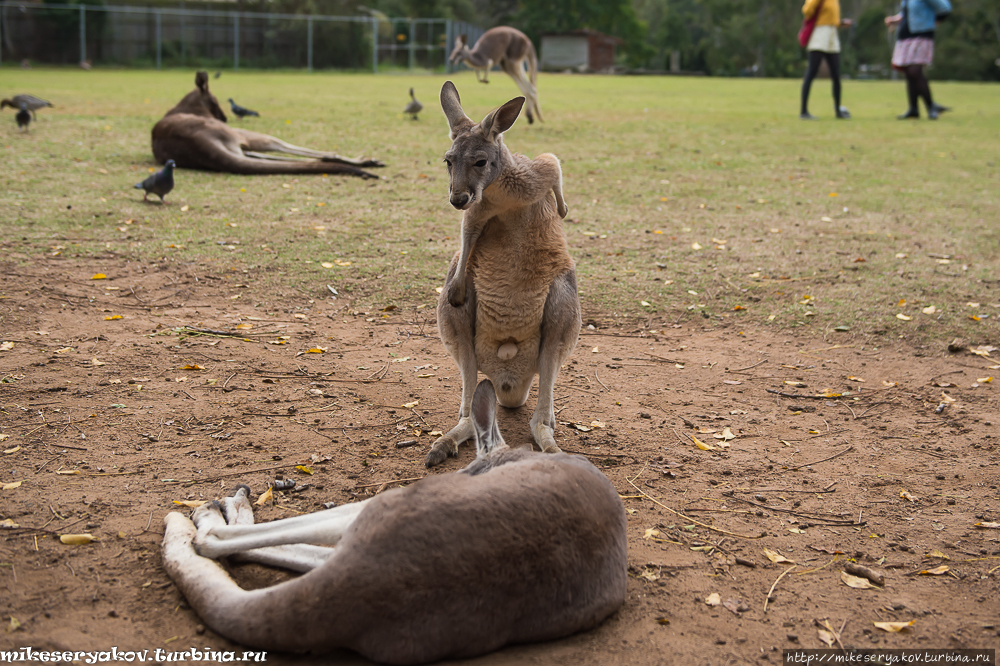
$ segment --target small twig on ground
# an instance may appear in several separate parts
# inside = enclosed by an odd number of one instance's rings
[[[733,369],[731,370],[727,369],[726,372],[731,373],[739,373],[756,367],[767,362],[767,359],[764,359],[754,364],[743,368]]]
[[[221,388],[225,389],[231,379],[236,376],[237,373],[232,373],[226,380]]]
[[[783,392],[771,389],[765,389],[766,392],[783,397],[795,399],[829,399],[850,398],[857,397],[853,393],[833,395],[822,395],[800,394],[795,394]]]
[[[412,477],[408,478],[398,479],[382,481],[366,484],[361,484],[356,486],[356,488],[366,488],[390,484],[397,483],[402,483],[414,481],[419,481],[425,477]]]
[[[774,582],[771,587],[768,593],[764,603],[763,612],[766,613],[767,607],[774,590],[780,580],[791,571],[799,565],[793,565],[784,571],[783,571]]]
[[[610,393],[610,389],[600,380],[599,375],[598,376],[596,369],[595,372],[595,377],[604,389]]]
[[[840,456],[854,449],[854,445],[850,445],[849,447],[827,458],[807,463],[791,468],[787,468],[782,471],[792,471],[808,466],[828,461]]]

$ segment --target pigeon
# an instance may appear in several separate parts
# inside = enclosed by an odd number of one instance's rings
[[[28,126],[31,121],[31,115],[27,108],[27,103],[22,102],[19,110],[16,115],[16,120],[19,130],[27,131]]]
[[[423,106],[415,97],[413,88],[410,88],[409,92],[411,100],[404,109],[404,113],[410,114],[413,120],[417,120],[419,112],[423,110]]]
[[[247,116],[259,117],[259,113],[241,106],[235,103],[232,98],[227,99],[231,105],[231,109],[234,114],[242,119]]]
[[[214,79],[218,79],[220,78],[222,73],[221,71],[222,70],[218,71],[214,74]]]
[[[173,169],[176,165],[173,159],[167,160],[163,169],[151,175],[143,181],[134,186],[135,189],[145,189],[144,201],[148,201],[148,194],[152,193],[159,196],[163,204],[167,204],[164,199],[165,195],[169,193],[174,187]]]
[[[14,98],[0,100],[0,109],[9,106],[15,109],[20,109],[23,102],[27,105],[27,109],[31,112],[33,117],[37,120],[37,116],[34,112],[38,109],[46,107],[53,107],[53,104],[47,101],[30,94],[21,94],[13,97]]]

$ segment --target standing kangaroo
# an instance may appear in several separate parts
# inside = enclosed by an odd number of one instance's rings
[[[546,152],[533,160],[507,150],[502,134],[514,124],[525,99],[514,98],[476,124],[464,113],[454,84],[445,82],[440,97],[453,142],[445,157],[450,175],[450,204],[464,212],[460,249],[451,264],[437,309],[440,334],[445,347],[461,369],[463,388],[458,424],[434,443],[425,460],[428,468],[458,454],[458,444],[473,438],[472,403],[479,369],[493,381],[502,406],[516,409],[525,404],[536,373],[539,378],[537,403],[530,425],[534,440],[543,452],[559,452],[554,437],[553,389],[558,369],[577,344],[581,320],[574,267],[563,233],[561,220],[568,212],[562,193],[562,175],[558,158]]]
[[[298,652],[350,648],[379,663],[410,664],[477,656],[508,644],[551,640],[594,627],[624,603],[627,581],[626,519],[619,495],[607,478],[582,456],[548,455],[507,447],[496,425],[496,394],[487,380],[474,393],[476,447],[486,452],[461,472],[434,476],[357,503],[264,524],[255,524],[246,486],[240,486],[232,497],[196,508],[192,521],[178,512],[168,513],[161,554],[165,569],[204,623],[228,639],[260,649]],[[302,576],[270,588],[243,591],[212,558],[226,556],[307,572]]]
[[[458,35],[450,60],[453,64],[461,62],[474,69],[477,81],[489,84],[488,76],[490,69],[495,65],[500,66],[513,80],[528,100],[526,112],[529,123],[533,123],[536,113],[539,120],[543,121],[538,99],[537,87],[537,56],[532,41],[522,32],[512,27],[500,26],[486,31],[470,50],[467,35]],[[528,74],[524,74],[526,64]]]

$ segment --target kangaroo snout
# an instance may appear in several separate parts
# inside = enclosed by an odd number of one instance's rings
[[[450,198],[450,202],[457,210],[464,210],[469,207],[472,201],[472,197],[467,193],[453,193]]]

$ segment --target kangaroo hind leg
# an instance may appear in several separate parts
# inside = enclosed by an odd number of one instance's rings
[[[573,351],[578,340],[581,321],[579,300],[574,272],[570,270],[555,279],[551,285],[544,309],[542,326],[543,336],[539,349],[538,366],[539,370],[538,399],[535,411],[530,423],[531,432],[536,443],[543,452],[552,453],[561,451],[554,440],[555,417],[553,401],[554,383],[560,367]]]

